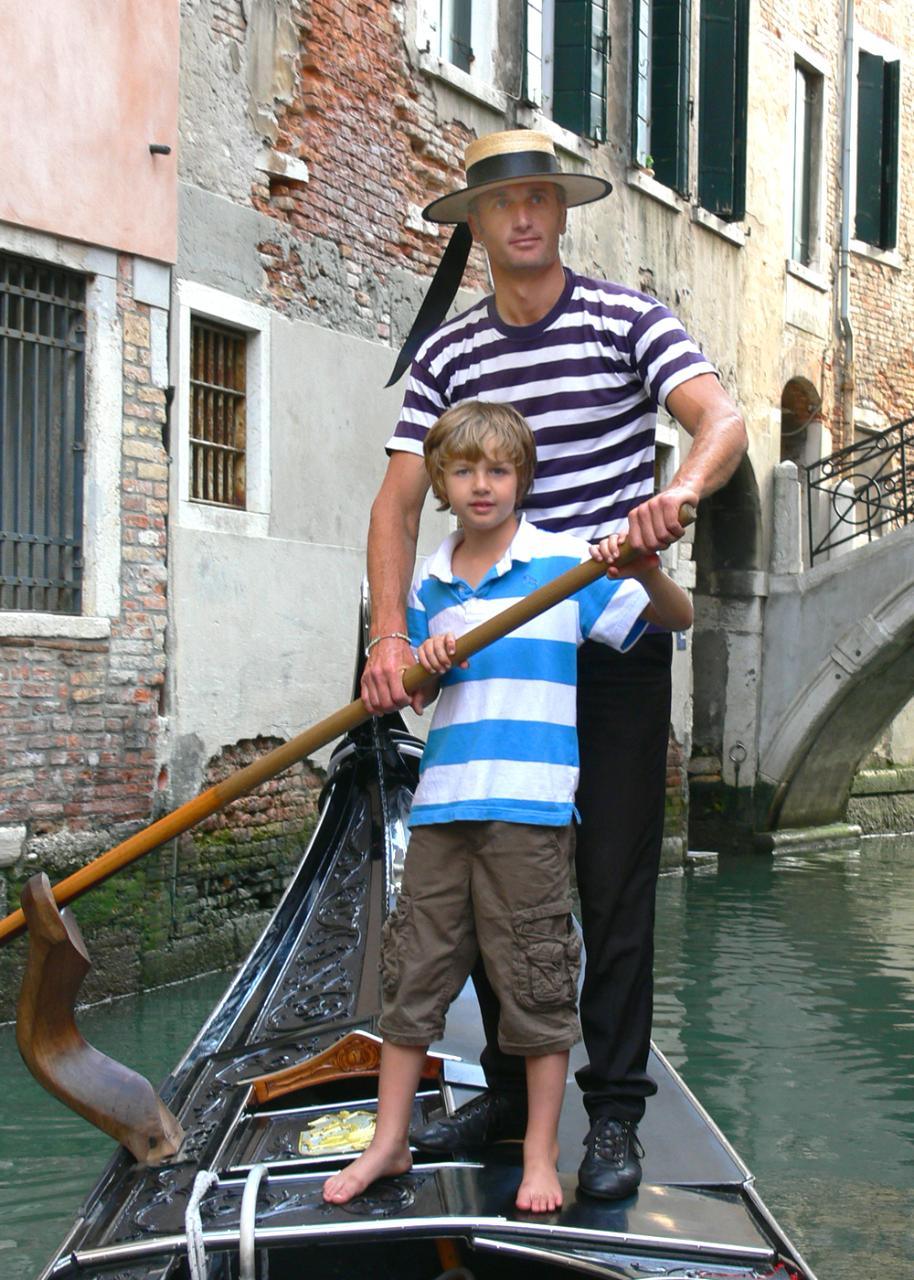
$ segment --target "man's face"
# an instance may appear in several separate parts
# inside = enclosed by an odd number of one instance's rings
[[[486,248],[493,271],[521,272],[539,270],[552,265],[558,259],[559,239],[566,226],[566,211],[562,195],[554,183],[535,182],[511,183],[479,195],[467,219],[474,238]]]

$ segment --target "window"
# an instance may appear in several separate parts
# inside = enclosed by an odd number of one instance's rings
[[[795,262],[809,267],[819,259],[822,148],[821,144],[824,80],[821,74],[798,60],[794,70],[794,104],[793,195],[790,257]]]
[[[746,132],[748,60],[749,0],[702,0],[700,22],[699,116],[698,125],[698,199],[702,207],[726,221],[739,221],[745,212]]]
[[[417,41],[420,49],[432,59],[437,70],[448,79],[449,72],[455,69],[486,85],[494,84],[494,52],[497,42],[498,0],[417,0]]]
[[[524,96],[563,128],[598,141],[606,141],[606,66],[608,42],[608,0],[525,0],[525,63]]]
[[[0,609],[79,615],[81,608],[83,557],[83,488],[86,296],[85,277],[76,272],[0,253]]]
[[[658,181],[684,194],[688,192],[688,176],[690,0],[633,0],[632,157],[635,164],[652,168]]]
[[[177,427],[172,474],[175,520],[179,526],[210,532],[231,532],[259,538],[268,534],[271,495],[270,478],[270,413],[271,317],[268,309],[196,282],[180,280],[177,284],[177,323],[173,325],[173,366],[177,371]]]
[[[246,505],[245,467],[246,459],[246,387],[247,335],[193,316],[191,321],[190,438],[190,499],[197,501],[242,508]]]
[[[444,60],[467,72],[471,71],[471,63],[474,57],[472,43],[472,0],[441,0],[441,55]]]
[[[897,228],[900,63],[863,49],[859,51],[857,85],[856,178],[855,235],[858,240],[883,249],[892,249],[896,246]]]

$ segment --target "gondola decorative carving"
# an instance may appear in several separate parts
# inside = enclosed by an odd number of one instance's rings
[[[66,1105],[124,1145],[139,1163],[155,1165],[177,1154],[184,1136],[181,1125],[144,1077],[90,1046],[77,1029],[74,1017],[75,999],[91,963],[73,914],[58,910],[47,875],[39,872],[24,887],[21,900],[29,931],[29,953],[17,1011],[17,1042],[22,1057],[35,1078]]]
[[[347,1077],[376,1076],[380,1065],[380,1039],[365,1032],[352,1031],[336,1043],[306,1061],[272,1074],[263,1076],[252,1081],[252,1097],[259,1106],[297,1090]],[[425,1078],[437,1079],[440,1074],[442,1058],[427,1054],[424,1063],[422,1073]]]

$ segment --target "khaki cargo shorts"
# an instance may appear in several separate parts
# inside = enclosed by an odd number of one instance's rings
[[[580,1037],[577,1009],[577,982],[580,965],[580,940],[572,924],[570,890],[573,826],[555,827],[493,821],[464,821],[415,827],[407,850],[401,894],[383,929],[381,960],[382,1010],[379,1029],[384,1038],[398,1045],[426,1045],[443,1037],[446,1010],[461,989],[481,952],[489,980],[500,1001],[499,1045],[504,1052],[529,1056],[568,1050]]]

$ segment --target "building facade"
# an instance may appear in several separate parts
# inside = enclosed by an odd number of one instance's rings
[[[564,167],[610,178],[610,198],[572,212],[562,254],[574,269],[632,284],[672,307],[712,360],[749,424],[750,452],[728,488],[702,506],[694,538],[671,552],[670,571],[696,593],[696,629],[677,643],[668,782],[667,860],[684,858],[689,774],[738,788],[752,774],[768,573],[776,546],[772,476],[785,459],[802,466],[914,414],[911,235],[914,12],[879,0],[824,0],[804,10],[776,0],[161,0],[153,6],[65,4],[39,41],[32,15],[0,0],[10,44],[0,75],[9,114],[0,205],[3,477],[0,719],[8,751],[0,773],[0,853],[13,886],[29,868],[103,849],[119,831],[184,801],[234,763],[293,734],[349,698],[368,517],[403,388],[382,389],[448,235],[420,217],[425,203],[462,182],[462,150],[473,137],[500,128],[533,127],[551,134]],[[232,877],[265,909],[295,851],[290,834],[311,813],[316,776],[304,772],[294,785],[238,809],[228,827],[262,846],[250,878],[225,859],[225,823],[177,852],[201,872],[184,898],[230,910]],[[671,476],[688,442],[668,419],[658,429],[657,483]],[[201,922],[175,906],[163,942],[189,945]],[[488,289],[485,259],[473,251],[461,303]],[[427,511],[419,551],[438,542],[447,520]],[[166,858],[156,873],[176,904],[183,900]]]

